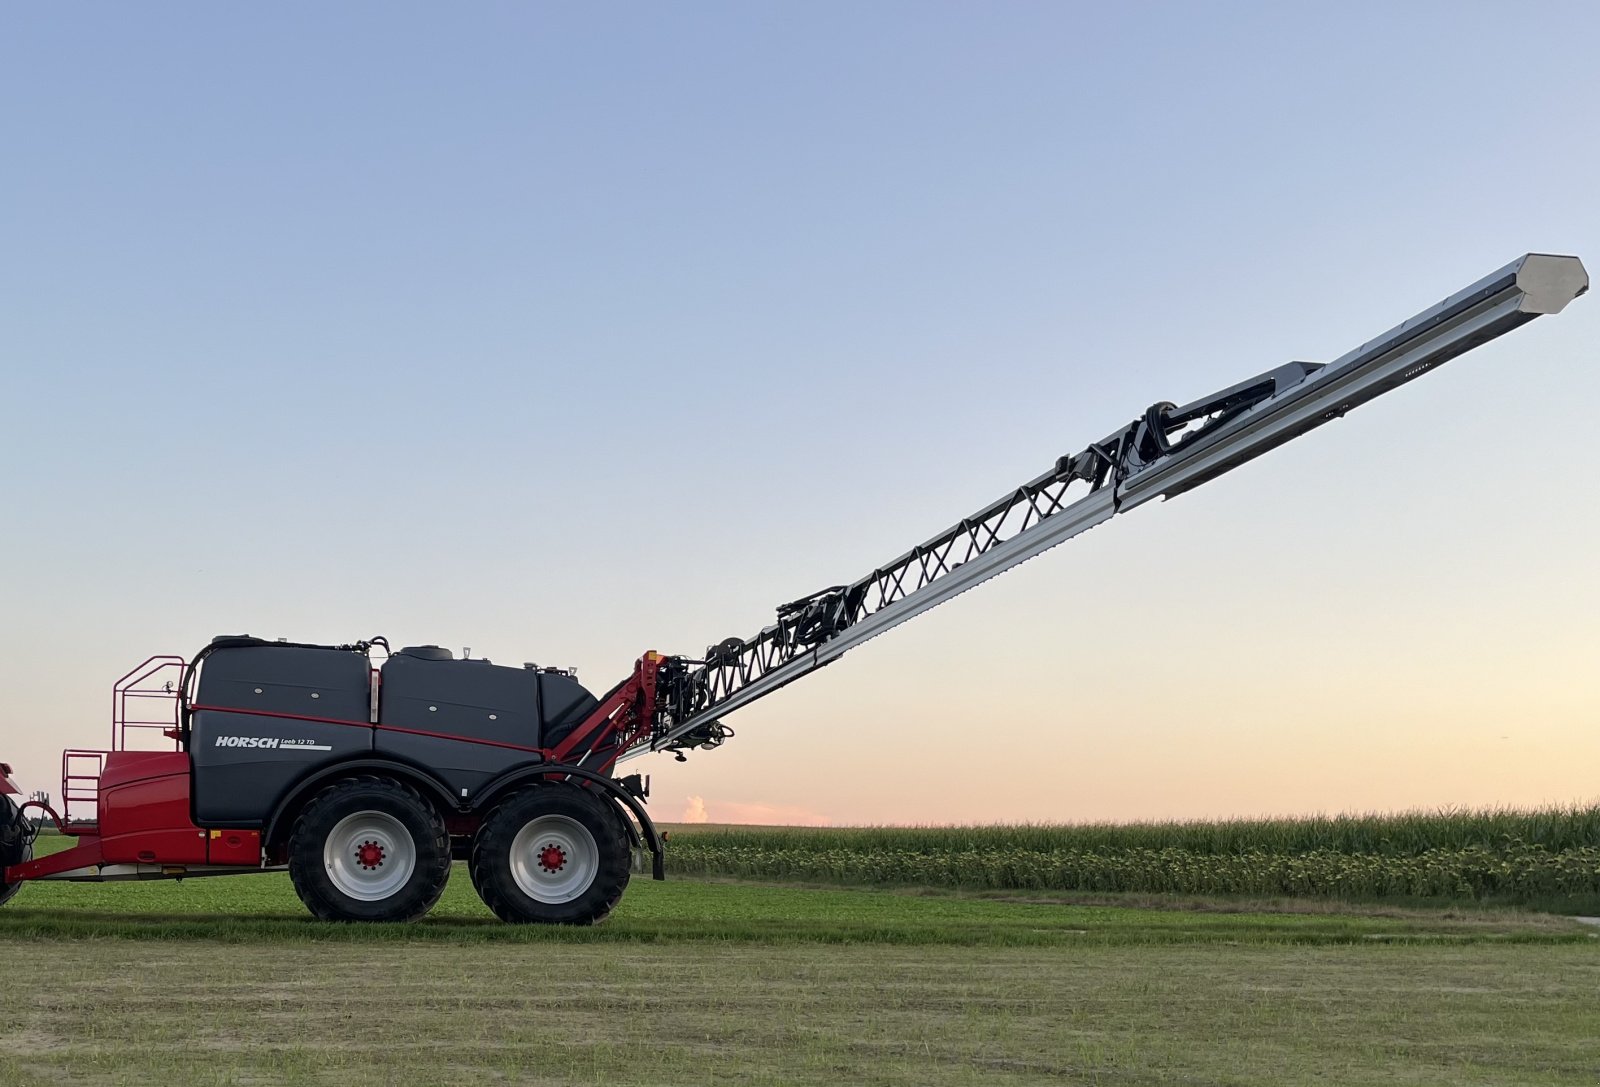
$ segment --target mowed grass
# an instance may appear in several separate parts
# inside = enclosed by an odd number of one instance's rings
[[[1292,1087],[1302,1084],[1592,1085],[1600,1057],[1594,993],[1600,984],[1600,956],[1570,947],[1463,946],[978,948],[696,943],[657,945],[491,945],[149,942],[116,940],[7,943],[7,1015],[0,1019],[0,1084],[300,1084],[351,1087],[506,1084],[1218,1084]]]
[[[437,910],[419,925],[330,925],[308,918],[283,873],[141,884],[31,884],[0,911],[0,960],[6,966],[6,1014],[0,1017],[0,1085],[410,1084],[1174,1084],[1593,1084],[1600,1069],[1600,938],[1572,919],[1507,910],[1430,910],[1190,899],[1181,910],[1074,904],[1035,895],[822,887],[679,878],[660,885],[637,877],[613,918],[592,929],[504,926],[479,904],[459,864]]]
[[[1171,910],[984,897],[952,893],[853,889],[682,879],[658,883],[636,877],[617,911],[604,924],[586,929],[504,925],[492,916],[475,896],[463,866],[456,865],[442,900],[424,921],[408,925],[328,924],[310,918],[283,873],[151,883],[27,885],[0,913],[0,940],[79,939],[193,940],[240,943],[272,940],[305,943],[470,943],[491,945],[656,943],[873,944],[1016,947],[1225,943],[1326,945],[1362,942],[1592,943],[1591,930],[1566,918],[1501,911],[1278,912],[1274,905],[1187,903],[1190,908]]]

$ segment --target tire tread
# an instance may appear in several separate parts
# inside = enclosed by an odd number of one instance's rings
[[[620,820],[604,807],[608,802],[581,788],[565,784],[538,784],[506,796],[488,812],[473,842],[468,873],[483,903],[502,921],[519,924],[540,923],[591,925],[604,920],[620,902],[631,875],[631,850]],[[591,888],[571,903],[540,903],[526,895],[514,882],[507,860],[513,838],[532,816],[525,809],[576,802],[594,819],[585,825],[595,836],[600,858],[599,871]],[[572,810],[561,814],[576,815]]]
[[[450,836],[440,815],[419,792],[401,781],[368,773],[340,779],[317,792],[294,821],[288,845],[290,877],[297,893],[312,915],[323,921],[363,921],[410,922],[424,916],[437,903],[447,883],[451,861]],[[343,796],[359,790],[376,791],[427,815],[433,848],[427,851],[425,843],[417,842],[418,868],[426,877],[422,895],[415,895],[402,909],[383,915],[361,916],[344,903],[353,901],[336,892],[322,870],[323,835],[313,833],[323,810],[339,801]],[[432,872],[424,868],[424,859],[432,852]],[[408,883],[404,896],[414,885]]]

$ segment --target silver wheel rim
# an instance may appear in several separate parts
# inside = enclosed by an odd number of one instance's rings
[[[532,819],[519,830],[512,843],[510,853],[510,871],[518,887],[531,898],[539,902],[552,904],[569,902],[579,897],[593,884],[599,870],[599,848],[591,832],[578,821],[564,815],[546,815]]]
[[[416,866],[416,850],[410,833],[397,817],[380,811],[361,811],[348,816],[338,822],[326,838],[324,848],[324,867],[334,887],[348,897],[363,901],[377,901],[389,898],[405,886]]]

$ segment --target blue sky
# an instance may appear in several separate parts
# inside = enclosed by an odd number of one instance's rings
[[[604,689],[647,647],[676,653],[764,625],[776,603],[858,575],[1163,398],[1182,402],[1292,358],[1328,359],[1528,250],[1575,252],[1600,267],[1595,118],[1600,19],[1589,5],[1043,5],[474,6],[355,5],[10,9],[0,22],[0,388],[0,516],[0,756],[51,789],[58,748],[102,742],[108,682],[149,651],[189,652],[220,631],[339,641],[375,634],[578,668]],[[1600,307],[1588,298],[1194,494],[1095,531],[731,719],[739,739],[686,765],[654,764],[662,817],[698,796],[712,817],[855,821],[1103,818],[1590,798],[1600,746],[1600,632],[1590,429]],[[1000,790],[973,784],[998,756],[1011,776]]]

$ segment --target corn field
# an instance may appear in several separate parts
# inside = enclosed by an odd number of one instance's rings
[[[757,879],[1009,890],[1312,897],[1546,904],[1582,909],[1600,901],[1600,806],[1532,810],[1463,811],[1208,822],[922,828],[682,828],[671,836],[668,859],[674,872]]]

